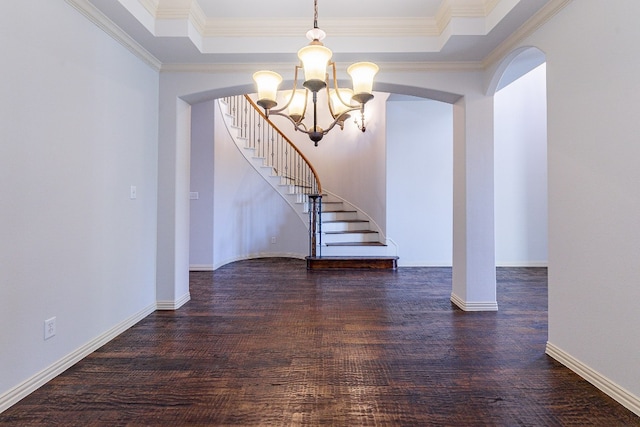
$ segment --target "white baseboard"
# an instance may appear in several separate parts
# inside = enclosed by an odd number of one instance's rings
[[[461,298],[453,293],[451,295],[451,301],[457,306],[464,311],[498,311],[497,301],[473,302],[469,302],[465,301]]]
[[[440,263],[436,262],[426,262],[414,261],[404,262],[401,257],[398,260],[398,267],[408,267],[431,268],[452,268],[452,262],[444,262]]]
[[[496,267],[548,267],[548,262],[546,261],[520,261],[516,262],[496,262]]]
[[[7,409],[69,368],[85,357],[113,339],[117,336],[143,319],[156,310],[156,304],[154,303],[121,322],[109,330],[95,338],[25,381],[19,384],[1,395],[0,396],[0,413]]]
[[[190,293],[188,292],[181,297],[176,300],[157,301],[156,306],[158,310],[176,310],[189,301],[190,301]]]
[[[189,267],[189,271],[212,271],[215,269],[214,268],[213,264],[191,264]]]
[[[581,362],[548,341],[546,347],[546,354],[564,365],[606,394],[640,417],[640,397],[634,395],[591,368]]]

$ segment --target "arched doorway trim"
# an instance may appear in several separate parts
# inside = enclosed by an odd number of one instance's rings
[[[502,60],[494,72],[485,92],[487,96],[493,96],[496,92],[535,68],[546,61],[546,56],[542,50],[532,46],[523,46],[513,51]]]
[[[454,254],[453,262],[455,274],[451,300],[467,311],[498,310],[495,298],[495,276],[493,222],[493,162],[488,162],[486,153],[492,151],[493,119],[492,97],[482,94],[481,72],[473,72],[402,75],[397,75],[391,72],[376,85],[376,90],[407,94],[451,103],[454,107]],[[157,299],[169,307],[178,308],[178,303],[189,300],[188,272],[189,224],[189,198],[190,110],[192,104],[229,95],[246,93],[254,90],[242,74],[168,73],[161,76],[158,148],[158,230]]]

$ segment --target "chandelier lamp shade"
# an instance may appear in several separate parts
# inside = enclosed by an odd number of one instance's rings
[[[365,132],[364,113],[365,104],[373,98],[373,80],[379,68],[376,64],[369,62],[361,62],[353,64],[346,69],[352,80],[352,89],[338,87],[336,64],[332,59],[332,51],[323,45],[322,41],[326,35],[317,25],[317,0],[314,0],[314,26],[306,35],[310,43],[298,51],[299,64],[294,67],[293,89],[284,93],[285,105],[279,109],[277,100],[278,89],[284,78],[274,71],[257,71],[253,76],[257,89],[257,104],[264,109],[267,117],[271,115],[283,116],[292,122],[295,129],[304,133],[317,145],[322,138],[337,125],[343,130],[345,121],[350,117],[349,112],[360,111],[360,122],[356,121],[359,129]],[[327,108],[333,121],[324,129],[318,125],[318,93],[326,89]],[[304,123],[309,95],[311,95],[313,108],[313,124],[309,126]],[[304,75],[304,81],[301,88],[298,87],[298,74],[301,69]],[[330,85],[330,73],[332,86]]]

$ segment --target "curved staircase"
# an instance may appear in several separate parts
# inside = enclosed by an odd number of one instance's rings
[[[264,115],[248,96],[234,96],[224,98],[219,100],[230,135],[246,159],[287,202],[305,224],[310,233],[310,253],[306,260],[308,269],[351,268],[386,269],[394,269],[398,266],[395,245],[387,245],[379,229],[366,213],[332,193],[323,190],[316,171],[306,158],[284,134],[270,121]],[[311,221],[313,210],[310,206],[310,197],[321,195],[320,210],[315,227]],[[316,235],[311,234],[315,229]]]

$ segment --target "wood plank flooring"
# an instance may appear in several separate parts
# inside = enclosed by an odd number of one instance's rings
[[[305,426],[640,426],[638,417],[544,354],[547,332],[546,268],[511,268],[498,270],[498,312],[464,313],[450,303],[451,270],[447,268],[400,268],[395,271],[307,271],[304,260],[261,259],[233,263],[212,272],[191,272],[191,301],[176,312],[156,312],[0,415],[0,425],[118,426],[122,425]]]

